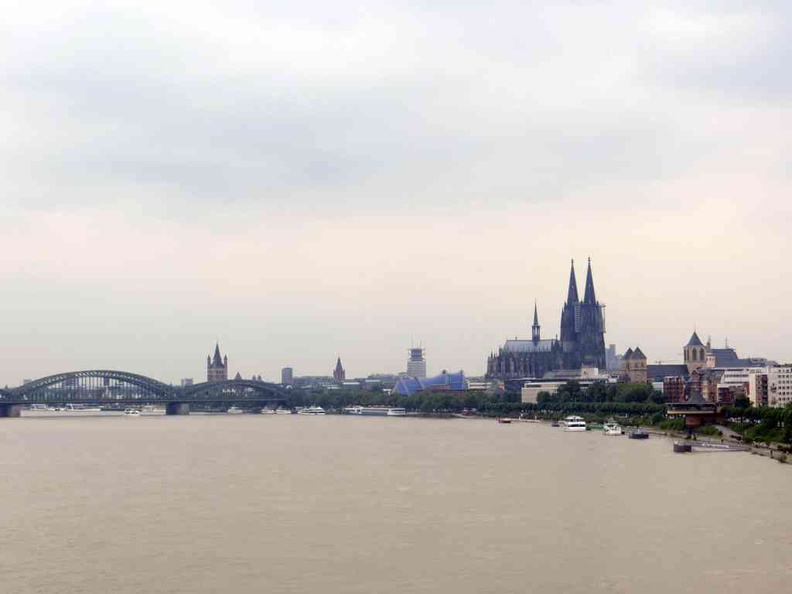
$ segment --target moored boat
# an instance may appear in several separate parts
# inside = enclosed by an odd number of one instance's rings
[[[141,415],[141,411],[137,409],[129,408],[128,408],[124,410],[124,415],[126,416],[133,417],[137,417]]]
[[[630,433],[629,436],[630,439],[648,439],[649,435],[647,432],[640,428],[638,428]]]
[[[509,424],[513,421],[511,420],[513,419],[505,417],[501,417],[497,419],[498,423],[505,424]]]
[[[579,416],[569,416],[564,419],[564,423],[565,431],[572,432],[585,432],[587,428],[585,420]]]
[[[624,432],[620,425],[611,418],[603,425],[603,435],[612,436],[621,436]]]
[[[344,409],[347,414],[363,416],[406,416],[406,409],[401,407],[373,407],[351,406]]]
[[[316,416],[325,415],[326,411],[322,407],[314,405],[314,406],[309,407],[298,410],[297,414],[300,415]]]

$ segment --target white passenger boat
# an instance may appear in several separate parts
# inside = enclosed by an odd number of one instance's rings
[[[235,406],[232,406],[226,410],[227,414],[242,414],[244,411],[240,409]]]
[[[279,408],[275,410],[275,414],[278,415],[290,415],[292,414],[292,410],[288,408]]]
[[[314,405],[314,406],[309,407],[298,410],[297,414],[300,415],[318,416],[327,414],[322,407]]]
[[[585,420],[581,417],[577,416],[567,416],[564,420],[565,431],[572,432],[586,432],[586,424]]]
[[[57,407],[51,407],[41,404],[32,404],[30,408],[31,411],[45,412],[76,413],[88,413],[101,412],[101,408],[97,407],[90,407],[84,404],[67,404]]]
[[[399,407],[374,407],[352,406],[344,409],[347,414],[366,416],[392,416],[390,417],[406,416],[406,409]]]
[[[41,412],[39,413],[48,412],[53,412],[55,409],[44,404],[30,404],[28,408],[24,412]]]
[[[129,408],[128,408],[124,410],[124,414],[125,416],[136,417],[141,415],[141,411],[137,409]]]
[[[97,406],[89,406],[82,404],[70,404],[72,405],[67,404],[66,407],[67,411],[72,412],[101,412],[101,408]]]
[[[624,432],[622,428],[615,420],[611,418],[603,425],[603,435],[610,436],[618,436],[623,435]]]

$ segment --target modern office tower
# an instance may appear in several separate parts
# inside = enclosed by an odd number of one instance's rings
[[[426,367],[425,352],[423,348],[419,347],[414,347],[409,350],[409,357],[407,367],[407,375],[411,377],[420,378],[426,378]]]

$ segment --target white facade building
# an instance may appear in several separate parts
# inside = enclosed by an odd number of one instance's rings
[[[768,382],[768,406],[773,407],[783,407],[792,402],[792,366],[784,366],[782,367],[771,367],[767,370]]]
[[[569,380],[531,380],[525,382],[521,390],[521,403],[537,403],[539,392],[546,392],[552,395],[556,393],[560,387],[568,383]],[[575,380],[583,390],[595,383],[613,383],[608,375],[598,375]]]

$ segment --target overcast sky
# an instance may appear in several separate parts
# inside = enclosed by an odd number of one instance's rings
[[[792,229],[792,5],[785,1],[660,2],[522,1],[457,2],[237,1],[21,2],[0,0],[0,169],[0,282],[2,286],[0,386],[69,369],[117,368],[176,382],[183,377],[205,378],[205,358],[218,339],[233,372],[278,380],[281,366],[292,365],[297,375],[330,373],[339,354],[350,376],[405,370],[408,346],[420,343],[426,348],[429,373],[462,369],[471,376],[484,373],[487,355],[511,336],[529,337],[534,298],[538,302],[543,338],[557,335],[571,257],[576,259],[581,286],[590,255],[598,297],[607,305],[607,340],[621,352],[638,344],[651,361],[677,361],[694,327],[720,347],[727,338],[740,355],[792,360],[790,233]]]

